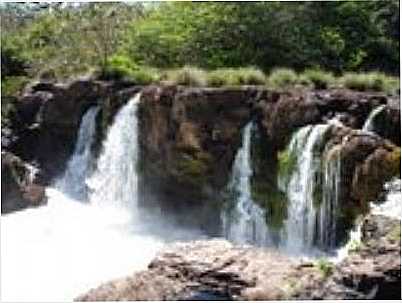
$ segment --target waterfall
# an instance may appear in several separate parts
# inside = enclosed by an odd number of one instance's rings
[[[328,124],[319,124],[321,125],[307,126],[302,128],[294,134],[289,145],[288,150],[289,155],[295,155],[297,158],[294,168],[285,185],[288,197],[288,217],[285,223],[285,229],[283,233],[282,247],[291,252],[308,251],[315,243],[319,213],[317,209],[316,200],[317,184],[319,184],[319,175],[321,168],[321,156],[318,150],[322,143],[325,134],[331,126]]]
[[[374,201],[370,203],[370,212],[375,215],[381,215],[400,220],[402,220],[402,206],[401,179],[395,178],[390,181],[385,183],[384,188],[386,194],[385,201]],[[339,248],[333,260],[336,262],[340,262],[348,255],[350,250],[355,248],[359,246],[361,241],[361,237],[362,217],[358,217],[355,223],[355,227],[350,231],[349,236],[349,240],[343,247]]]
[[[138,130],[137,109],[140,98],[140,94],[138,94],[128,102],[117,114],[104,142],[101,154],[98,160],[96,169],[94,173],[87,181],[87,185],[91,190],[90,199],[91,203],[104,204],[118,204],[122,206],[134,206],[137,200],[138,182],[138,177],[136,168],[138,157]]]
[[[371,132],[375,132],[375,121],[376,117],[387,107],[384,105],[380,105],[372,110],[364,124],[362,128],[363,131]]]
[[[65,171],[62,177],[56,181],[55,187],[66,194],[77,200],[86,200],[86,192],[85,181],[89,174],[92,158],[91,149],[94,141],[96,129],[96,117],[100,107],[95,106],[87,110],[82,119],[79,130],[78,135],[73,154],[69,160]]]
[[[251,140],[253,124],[249,122],[242,131],[242,146],[237,152],[233,166],[228,188],[230,192],[235,195],[235,202],[231,201],[229,207],[225,208],[221,215],[224,235],[230,240],[240,244],[252,243],[258,245],[267,245],[270,241],[265,219],[265,211],[252,201],[250,179],[252,175],[251,158]]]
[[[334,248],[336,245],[336,231],[337,227],[336,222],[336,213],[338,205],[340,192],[341,168],[341,145],[333,149],[326,157],[324,160],[322,190],[322,199],[319,210],[318,237],[318,245],[323,248]]]
[[[76,199],[85,199],[87,188],[84,182],[91,170],[92,156],[90,151],[95,135],[95,118],[99,108],[92,108],[83,116],[74,151],[61,178],[51,187],[47,187],[48,204],[39,208],[27,209],[1,217],[1,301],[55,302],[60,301],[72,301],[74,297],[108,280],[130,274],[136,270],[143,270],[163,244],[165,238],[151,233],[149,228],[139,221],[133,221],[129,211],[122,206],[121,200],[136,202],[137,175],[135,171],[138,145],[137,140],[136,111],[139,94],[120,110],[110,128],[95,172],[89,182],[93,191],[90,195],[91,203],[77,203]],[[176,235],[184,232],[168,226],[164,232]],[[154,229],[161,228],[152,220]],[[113,204],[97,203],[96,199]]]

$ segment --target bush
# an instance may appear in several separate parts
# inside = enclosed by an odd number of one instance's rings
[[[297,83],[298,77],[296,73],[293,70],[284,68],[280,68],[272,71],[272,73],[271,73],[268,81],[270,85],[275,86],[273,87],[283,88],[294,85]]]
[[[243,68],[231,68],[219,69],[209,72],[207,76],[207,82],[209,86],[214,86],[216,87],[225,86],[254,85],[264,85],[266,82],[266,77],[264,73],[260,70],[256,68],[250,67]]]
[[[346,87],[350,89],[361,91],[381,91],[386,92],[390,91],[393,87],[398,85],[400,81],[397,81],[393,78],[379,72],[370,72],[365,74],[361,73],[348,73],[344,75],[341,79],[341,83]]]
[[[184,66],[183,68],[179,69],[172,70],[168,70],[164,76],[165,79],[174,83],[178,85],[197,86],[206,86],[207,82],[207,76],[204,70],[195,67],[189,66]]]
[[[141,85],[145,85],[153,83],[159,82],[160,78],[160,75],[157,69],[155,69],[147,67],[138,67],[137,69],[132,71],[129,75],[128,78],[133,81],[137,84]]]
[[[335,79],[332,73],[314,69],[309,69],[311,70],[307,70],[303,73],[303,77],[305,77],[308,81],[314,85],[314,88],[319,89],[324,89],[328,88],[331,84],[335,82]]]
[[[133,71],[137,69],[137,65],[133,63],[133,61],[127,57],[125,56],[117,55],[113,55],[108,61],[107,66],[105,71],[103,71],[102,78],[107,79],[122,79],[128,77],[130,77],[130,75]]]

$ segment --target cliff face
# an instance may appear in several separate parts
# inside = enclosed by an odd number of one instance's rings
[[[333,127],[327,140],[327,153],[331,155],[331,149],[341,148],[346,169],[343,176],[345,196],[342,201],[346,206],[354,205],[363,208],[365,202],[377,195],[386,179],[400,172],[398,161],[401,152],[396,146],[400,144],[400,122],[398,101],[380,94],[360,93],[344,90],[318,91],[295,90],[284,92],[274,92],[261,87],[219,88],[194,88],[175,86],[150,86],[145,88],[132,86],[128,83],[112,83],[81,79],[66,84],[50,83],[37,83],[29,86],[19,100],[16,112],[13,118],[11,131],[3,130],[2,135],[2,149],[18,156],[23,161],[35,164],[39,169],[37,184],[47,185],[62,171],[73,149],[80,121],[84,113],[90,106],[99,105],[97,141],[98,147],[117,110],[140,90],[142,94],[139,112],[140,130],[141,160],[139,164],[143,202],[148,204],[159,203],[178,211],[183,203],[190,206],[203,223],[217,215],[216,207],[222,203],[220,194],[228,182],[235,155],[241,143],[241,130],[252,119],[257,126],[258,139],[253,146],[254,175],[252,180],[253,195],[263,201],[266,196],[271,195],[277,179],[278,152],[285,148],[293,132],[304,125],[322,123],[336,117],[344,126]],[[378,132],[385,138],[370,134],[362,134],[354,129],[362,127],[370,112],[379,105],[384,105],[382,129]],[[378,163],[387,163],[383,167]]]

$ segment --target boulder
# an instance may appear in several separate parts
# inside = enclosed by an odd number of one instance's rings
[[[6,152],[2,152],[2,180],[1,184],[2,200],[2,207],[1,212],[3,214],[29,207],[42,205],[46,203],[45,189],[42,185],[35,184],[35,172],[33,167],[29,165],[13,154]]]

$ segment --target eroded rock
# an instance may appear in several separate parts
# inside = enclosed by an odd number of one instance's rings
[[[301,262],[287,257],[273,250],[244,246],[236,246],[224,240],[199,241],[177,244],[167,248],[153,260],[146,271],[136,273],[131,276],[106,283],[77,298],[78,301],[158,300],[174,300],[200,298],[207,294],[215,298],[223,298],[237,300],[286,300],[301,299],[305,300],[322,299],[400,299],[400,221],[381,216],[368,216],[363,225],[363,241],[359,249],[352,252],[347,258],[337,265],[332,264],[327,260],[330,271],[316,264],[320,262]]]

